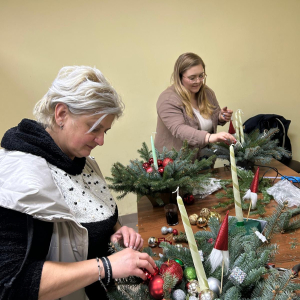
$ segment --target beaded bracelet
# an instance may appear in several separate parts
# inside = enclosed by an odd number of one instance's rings
[[[106,292],[107,292],[107,290],[101,278],[101,271],[102,267],[100,265],[99,259],[100,258],[96,257],[97,265],[98,265],[99,277],[98,279],[100,283]]]
[[[110,282],[112,277],[112,271],[110,261],[105,257],[101,257],[103,258],[100,258],[102,262],[104,267],[105,275],[106,285],[109,285]]]

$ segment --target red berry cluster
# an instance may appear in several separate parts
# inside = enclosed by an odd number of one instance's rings
[[[163,175],[165,166],[170,163],[173,163],[173,160],[170,158],[165,158],[164,160],[160,160],[160,159],[157,160],[158,168],[158,172],[162,175]],[[153,158],[150,158],[148,162],[143,163],[143,167],[146,171],[148,173],[152,173],[154,171],[153,164],[154,163]]]

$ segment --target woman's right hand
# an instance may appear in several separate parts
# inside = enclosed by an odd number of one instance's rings
[[[208,132],[207,137],[207,141],[210,143],[223,142],[230,145],[231,144],[235,144],[236,142],[236,140],[234,136],[226,132],[218,132],[220,133],[210,134]]]
[[[154,269],[156,265],[153,259],[146,253],[142,253],[134,250],[130,248],[127,248],[114,254],[108,257],[110,261],[112,269],[112,274],[113,278],[121,278],[131,276],[136,276],[146,280],[147,278],[145,274],[141,269],[145,269],[152,274],[154,273]]]

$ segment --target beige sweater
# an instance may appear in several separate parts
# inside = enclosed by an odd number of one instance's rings
[[[178,151],[182,146],[185,139],[191,148],[198,148],[199,150],[196,157],[199,158],[201,148],[206,147],[205,138],[207,131],[201,130],[199,120],[195,115],[191,119],[187,114],[182,102],[181,98],[176,92],[174,86],[171,86],[164,91],[159,97],[157,104],[157,112],[158,114],[155,141],[155,146],[157,150],[161,152],[164,146],[169,150],[171,150],[173,146]],[[217,132],[217,125],[224,125],[226,122],[219,123],[219,119],[220,107],[214,93],[210,88],[206,87],[206,93],[207,99],[216,107],[211,117],[213,128],[213,133]]]

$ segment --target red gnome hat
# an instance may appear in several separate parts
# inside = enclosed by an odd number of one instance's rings
[[[215,243],[214,248],[218,250],[227,251],[228,249],[228,212],[229,214],[228,210],[227,213],[222,223]]]
[[[227,211],[227,213],[220,227],[216,241],[213,249],[209,257],[211,265],[211,272],[214,272],[215,269],[222,264],[223,259],[224,261],[225,265],[227,272],[228,270],[229,266],[229,262],[228,241],[228,217],[229,211]]]
[[[235,129],[233,125],[232,120],[230,120],[230,123],[228,133],[232,134],[232,135],[236,133]]]
[[[249,190],[248,190],[243,198],[244,199],[250,199],[251,201],[251,205],[252,209],[255,209],[256,207],[257,199],[257,195],[259,183],[259,168],[258,166],[253,179]]]

